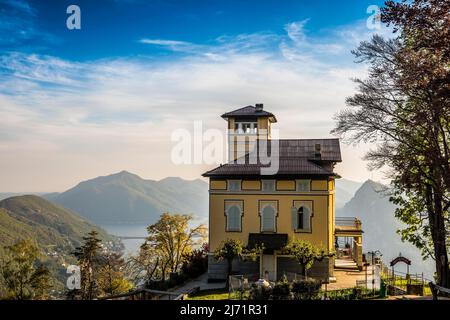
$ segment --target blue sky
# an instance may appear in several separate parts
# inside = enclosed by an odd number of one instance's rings
[[[1,16],[4,24],[11,20],[10,29],[1,29],[16,41],[1,42],[2,51],[17,50],[53,55],[66,59],[81,61],[111,57],[141,55],[154,55],[163,54],[161,48],[142,45],[139,40],[144,38],[167,39],[203,44],[215,43],[218,37],[265,32],[283,35],[285,23],[308,19],[307,34],[312,37],[326,37],[330,30],[340,26],[367,19],[366,9],[370,5],[381,5],[382,1],[367,0],[325,1],[309,1],[289,0],[281,2],[273,0],[267,1],[225,1],[207,0],[185,1],[162,0],[156,1],[132,0],[98,0],[94,1],[54,0],[42,1],[0,0]],[[82,10],[82,29],[76,31],[68,30],[65,25],[67,16],[66,9],[70,4],[77,4]]]
[[[390,32],[385,28],[374,28],[366,23],[371,14],[366,11],[372,5],[382,5],[381,1],[168,1],[118,0],[74,1],[54,0],[46,1],[0,0],[0,154],[0,191],[61,191],[84,179],[127,169],[147,178],[159,179],[171,175],[194,179],[212,165],[176,166],[169,161],[172,146],[171,133],[177,128],[191,129],[194,121],[203,120],[205,128],[225,129],[219,114],[244,105],[263,102],[268,110],[276,114],[281,138],[327,137],[334,124],[333,115],[345,106],[345,97],[354,93],[355,88],[350,78],[365,76],[365,67],[354,63],[350,52],[360,41],[369,39],[375,32],[389,37]],[[343,146],[344,162],[337,171],[346,178],[360,180],[380,177],[367,171],[361,157],[368,146]],[[66,29],[67,8],[72,3],[81,8],[81,30]]]

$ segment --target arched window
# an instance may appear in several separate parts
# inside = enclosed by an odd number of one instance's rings
[[[311,212],[310,208],[306,205],[302,205],[298,206],[293,206],[292,209],[292,228],[296,231],[310,231],[311,229]]]
[[[241,231],[241,216],[242,212],[241,208],[237,205],[233,205],[229,206],[226,212],[227,222],[227,231]]]
[[[304,217],[304,208],[303,206],[299,208],[297,212],[297,229],[303,229]]]
[[[276,230],[275,226],[276,216],[276,212],[273,206],[271,205],[267,205],[263,207],[261,214],[262,223],[261,224],[261,231],[268,231],[275,232]]]
[[[298,222],[297,229],[302,230],[310,230],[310,209],[305,206],[301,206],[298,210],[297,215],[298,213],[297,224]]]

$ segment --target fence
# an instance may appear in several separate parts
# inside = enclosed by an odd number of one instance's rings
[[[185,293],[177,292],[164,291],[148,289],[138,289],[133,291],[121,294],[104,297],[99,298],[99,300],[183,300],[184,296],[190,292]]]
[[[245,292],[250,290],[251,289],[251,285],[256,282],[259,278],[259,274],[247,274],[243,275],[233,275],[229,276],[229,294],[228,298],[231,299],[242,299]]]
[[[361,221],[354,217],[336,217],[335,220],[335,226],[338,227],[342,227],[358,229],[358,230],[361,229]]]
[[[392,272],[392,270],[384,266],[382,276],[383,280],[386,284],[387,292],[390,295],[402,295],[406,294],[421,295],[431,295],[431,291],[428,284],[431,280],[425,278],[423,273],[419,274],[411,274],[405,273],[398,271]]]

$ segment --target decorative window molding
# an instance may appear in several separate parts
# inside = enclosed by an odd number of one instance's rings
[[[307,179],[304,179],[300,180],[296,180],[296,190],[299,192],[310,192],[311,190],[311,180]]]
[[[272,192],[276,191],[276,180],[262,180],[261,183],[261,190],[264,192]]]
[[[278,201],[259,201],[260,228],[260,232],[276,232],[277,230],[278,203]]]
[[[291,225],[292,229],[296,232],[304,232],[308,233],[312,232],[313,205],[313,201],[294,201],[293,205],[291,209],[291,218],[292,220]]]
[[[241,180],[228,180],[228,191],[241,191]]]
[[[224,211],[226,223],[225,230],[228,232],[241,232],[242,230],[243,203],[243,200],[225,200],[224,206],[225,212]]]

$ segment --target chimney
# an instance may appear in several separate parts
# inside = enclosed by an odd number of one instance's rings
[[[255,104],[256,110],[256,112],[261,112],[263,109],[263,104],[261,103],[257,104]]]

